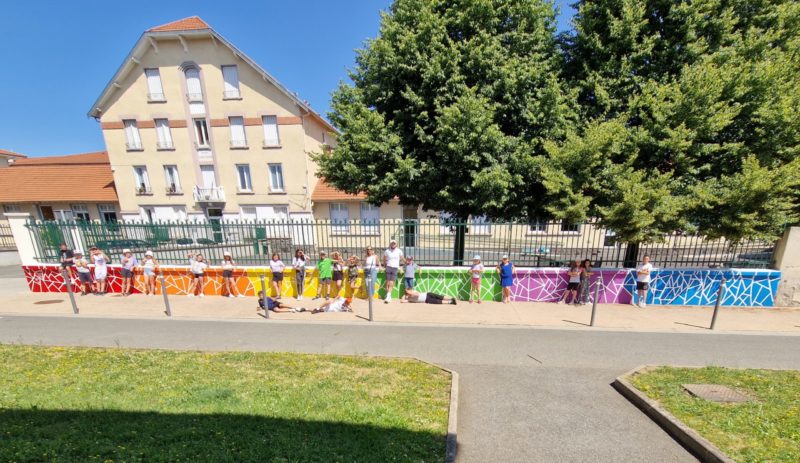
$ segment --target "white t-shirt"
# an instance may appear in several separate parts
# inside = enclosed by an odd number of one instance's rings
[[[401,259],[403,256],[403,252],[398,248],[393,249],[389,248],[385,250],[384,255],[386,258],[386,266],[388,267],[399,268]]]
[[[366,270],[370,270],[379,266],[378,257],[375,255],[371,255],[366,257],[364,267]]]
[[[580,270],[577,270],[573,273],[577,273],[574,275],[569,275],[569,282],[572,283],[580,283],[581,279]]]
[[[343,307],[346,300],[342,297],[338,297],[338,298],[332,301],[326,309],[325,312],[339,312],[343,311]]]
[[[276,260],[271,260],[269,265],[273,274],[276,273],[283,273],[283,272],[285,268],[285,264],[280,260],[274,261]]]
[[[293,268],[297,269],[298,270],[304,270],[306,265],[306,261],[307,260],[295,257],[293,259]]]
[[[472,276],[473,279],[477,279],[481,278],[482,272],[484,271],[484,267],[483,264],[479,263],[478,264],[474,264],[471,268]]]
[[[649,283],[651,280],[651,274],[653,266],[649,263],[643,264],[637,267],[637,282]],[[646,273],[639,273],[641,272],[648,272]]]
[[[231,260],[223,260],[222,264],[222,268],[225,270],[233,270],[233,269],[235,265],[233,261]]]
[[[198,261],[194,259],[193,258],[190,262],[190,268],[192,273],[197,274],[203,274],[208,265],[204,262]]]
[[[413,296],[413,295],[408,297],[408,302],[413,303],[424,303],[426,300],[427,296],[427,292],[419,292],[417,296]]]

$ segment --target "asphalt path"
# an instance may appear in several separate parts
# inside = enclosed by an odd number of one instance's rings
[[[4,316],[0,320],[0,342],[10,343],[182,349],[274,351],[414,357],[453,369],[461,374],[458,425],[458,462],[678,462],[697,460],[609,385],[616,376],[642,364],[715,365],[738,367],[800,368],[800,336],[707,333],[692,334],[544,329],[517,327],[431,326],[392,324],[362,324],[265,321],[164,320]]]

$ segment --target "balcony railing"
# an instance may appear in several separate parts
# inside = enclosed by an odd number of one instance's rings
[[[126,142],[126,150],[129,151],[142,151],[143,149],[141,142]]]
[[[188,103],[199,102],[203,102],[203,94],[201,93],[187,93],[186,95]]]
[[[152,195],[152,191],[150,186],[138,186],[140,187],[136,187],[135,191],[137,196],[148,195]]]
[[[180,187],[173,185],[171,186],[166,187],[166,194],[169,195],[182,195],[183,193]]]
[[[170,150],[174,149],[174,145],[172,141],[158,141],[157,144],[157,149],[162,150]]]
[[[165,102],[166,100],[165,95],[162,93],[148,93],[148,102]]]
[[[237,90],[234,90],[230,91],[224,91],[223,94],[223,99],[241,99],[241,95],[239,91]]]
[[[246,148],[248,147],[247,140],[237,140],[233,139],[231,140],[230,141],[230,147],[233,149],[241,149]]]
[[[194,197],[195,201],[199,203],[216,202],[225,202],[225,195],[223,186],[215,187],[203,187],[195,186],[194,191]]]

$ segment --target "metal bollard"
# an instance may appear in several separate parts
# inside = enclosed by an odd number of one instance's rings
[[[265,298],[268,297],[268,293],[266,288],[265,277],[263,273],[260,277],[261,289],[262,292]],[[270,317],[268,305],[266,306],[265,307],[265,318],[269,319]]]
[[[168,296],[166,283],[162,274],[159,278],[163,297],[165,306],[165,312],[168,317],[172,316],[171,308]]]
[[[725,285],[726,281],[724,277],[721,280],[713,313],[710,328],[712,330],[714,330],[718,314],[721,304],[725,289]]]
[[[593,299],[591,314],[590,326],[595,326],[595,320],[597,305],[599,297],[599,290],[602,279],[595,281],[595,289]]]
[[[372,272],[370,272],[366,279],[368,286],[367,296],[368,302],[369,317],[369,321],[372,322],[373,320],[373,310],[374,288],[374,283],[372,280]]]
[[[74,314],[78,314],[79,312],[72,287],[71,279],[68,275],[70,270],[64,269],[62,272],[67,290],[73,310]]]

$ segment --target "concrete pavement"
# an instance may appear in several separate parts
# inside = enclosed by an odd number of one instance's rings
[[[694,461],[693,457],[609,386],[617,375],[641,364],[660,363],[745,367],[800,368],[800,337],[774,335],[735,335],[715,333],[652,333],[473,326],[464,327],[409,325],[396,323],[330,322],[234,320],[220,321],[102,318],[63,316],[1,316],[0,321],[0,342],[185,349],[277,351],[418,357],[451,368],[461,374],[459,418],[459,462],[513,461],[526,462],[671,462]]]

